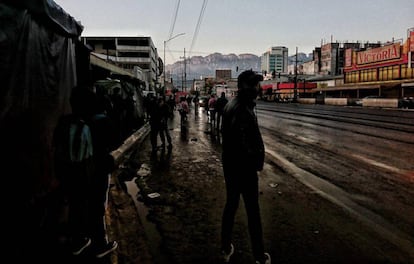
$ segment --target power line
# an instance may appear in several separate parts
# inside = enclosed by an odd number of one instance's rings
[[[202,20],[208,1],[209,0],[204,0],[202,6],[198,20],[193,37],[191,44],[189,54],[190,59],[191,57],[192,51],[195,43],[197,39],[198,34]],[[189,74],[190,72],[190,65],[189,68]]]
[[[177,0],[176,4],[175,13],[173,17],[169,32],[168,39],[171,38],[174,31],[176,21],[178,13],[180,2],[180,0]]]
[[[189,55],[190,57],[195,43],[197,39],[198,34],[202,20],[208,1],[209,0],[204,0],[203,3],[198,20],[193,37],[192,42],[190,48]]]
[[[176,21],[178,14],[180,4],[180,0],[177,0],[176,5],[175,11],[172,22],[170,28],[169,35],[167,39],[170,39],[172,37],[174,30]],[[175,58],[171,52],[170,50],[169,52],[169,53],[172,58],[174,62],[175,60]],[[165,64],[166,62],[164,61],[163,63]]]

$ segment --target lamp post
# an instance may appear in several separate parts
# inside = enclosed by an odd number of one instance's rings
[[[170,38],[169,39],[164,41],[164,56],[163,67],[164,83],[164,87],[163,92],[165,93],[166,77],[165,66],[166,64],[165,57],[166,43],[171,40],[177,37],[184,35],[186,33],[182,33],[178,34]]]

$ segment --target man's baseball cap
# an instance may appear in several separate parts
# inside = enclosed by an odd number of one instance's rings
[[[238,85],[237,85],[239,89],[242,89],[247,86],[248,87],[252,87],[256,86],[259,82],[263,81],[263,76],[260,74],[258,74],[252,70],[247,70],[243,72],[238,76]]]

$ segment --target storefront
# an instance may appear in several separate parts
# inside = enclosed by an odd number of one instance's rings
[[[371,85],[373,89],[378,89],[377,95],[396,98],[414,95],[410,83],[414,83],[414,28],[408,30],[407,40],[404,43],[396,42],[379,47],[360,51],[348,48],[345,52],[344,79],[344,87],[354,87],[357,89],[361,86],[369,88]]]

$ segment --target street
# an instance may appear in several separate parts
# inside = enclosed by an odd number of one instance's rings
[[[405,112],[376,109],[353,109],[321,106],[264,104],[259,101],[257,113],[266,147],[266,164],[259,176],[260,202],[266,250],[271,254],[273,263],[414,263],[413,229],[414,167],[412,163],[413,150],[414,112]],[[225,200],[225,191],[220,158],[220,137],[212,132],[202,107],[195,117],[193,108],[187,124],[186,134],[181,132],[178,114],[170,125],[174,146],[171,153],[159,152],[153,157],[148,139],[132,155],[119,174],[125,183],[125,188],[135,199],[139,217],[147,237],[153,263],[220,263],[220,237],[221,215]],[[248,236],[246,215],[241,201],[234,229],[234,243],[236,251],[231,263],[253,263]],[[132,263],[140,253],[133,250],[122,251],[122,240],[118,257],[119,263]]]

